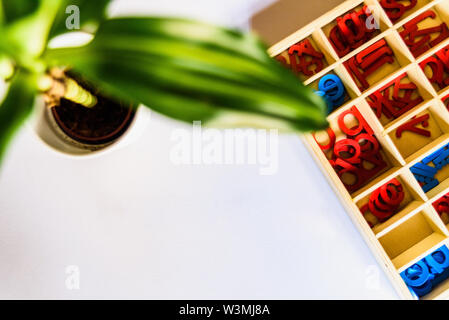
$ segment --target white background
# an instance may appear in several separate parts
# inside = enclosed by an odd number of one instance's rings
[[[153,114],[148,127],[138,141],[125,148],[95,159],[69,159],[49,150],[39,141],[30,128],[25,128],[18,136],[2,168],[0,180],[0,298],[51,299],[107,298],[190,299],[348,299],[393,299],[398,297],[372,255],[314,162],[297,137],[282,137],[280,143],[279,172],[271,176],[260,176],[257,166],[174,166],[169,159],[169,152],[173,146],[170,137],[174,129],[183,125]],[[166,0],[162,1],[123,1],[113,4],[112,13],[169,14],[184,15],[230,25],[245,26],[253,10],[268,2],[255,0],[199,1]],[[66,289],[66,267],[77,265],[80,271],[80,290]]]

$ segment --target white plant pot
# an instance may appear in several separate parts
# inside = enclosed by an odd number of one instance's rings
[[[140,105],[136,110],[134,117],[126,130],[121,136],[109,143],[100,145],[92,145],[84,144],[74,140],[65,134],[56,122],[52,114],[45,104],[41,97],[36,100],[34,111],[30,123],[35,132],[42,142],[54,151],[70,156],[97,156],[123,147],[131,143],[138,138],[145,129],[148,124],[150,118],[151,112],[147,107]]]
[[[135,114],[128,127],[121,136],[111,142],[101,145],[90,145],[81,143],[74,140],[64,133],[56,122],[52,113],[45,105],[42,96],[36,99],[34,111],[30,123],[39,138],[51,149],[62,154],[70,156],[97,156],[117,149],[126,146],[134,140],[138,138],[148,124],[151,113],[147,107],[141,105],[137,107]],[[74,32],[57,37],[50,42],[50,47],[55,48],[59,47],[80,46],[86,44],[92,39],[92,35],[80,32]]]

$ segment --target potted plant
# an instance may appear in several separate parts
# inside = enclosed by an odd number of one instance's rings
[[[109,0],[0,0],[0,77],[8,83],[8,90],[0,106],[0,160],[14,134],[31,112],[37,98],[45,102],[45,115],[61,135],[65,135],[74,145],[92,151],[112,145],[127,131],[136,119],[137,106],[144,105],[164,115],[186,122],[201,121],[204,125],[218,127],[253,127],[277,128],[283,131],[305,131],[322,129],[327,127],[325,102],[297,80],[294,75],[268,56],[265,45],[254,35],[185,19],[147,17],[107,18],[105,12]],[[69,8],[77,8],[80,21],[77,30],[92,34],[92,39],[83,45],[53,48],[48,44],[54,37],[68,32]]]

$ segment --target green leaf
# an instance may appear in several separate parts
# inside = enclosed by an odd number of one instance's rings
[[[2,160],[6,150],[14,135],[31,112],[34,101],[35,93],[33,76],[31,76],[18,71],[12,80],[8,91],[4,100],[0,105],[0,163]]]
[[[142,103],[159,112],[173,118],[189,122],[201,120],[204,124],[216,126],[241,126],[274,127],[285,130],[305,131],[323,129],[328,125],[325,119],[325,102],[310,89],[303,86],[295,76],[267,55],[265,46],[254,36],[236,31],[182,19],[146,18],[122,18],[105,21],[100,27],[93,41],[85,47],[49,50],[44,58],[52,65],[68,66],[95,84],[101,89],[117,97],[138,103]]]
[[[38,9],[40,4],[40,0],[2,0],[0,4],[2,8],[0,11],[2,11],[3,21],[5,24],[9,24],[24,17],[33,13]]]
[[[106,18],[106,10],[111,0],[64,0],[64,2],[60,9],[59,9],[50,33],[50,38],[54,37],[58,35],[72,31],[84,31],[92,33],[96,30],[100,22]],[[80,30],[71,30],[66,27],[66,22],[72,13],[69,6],[73,5],[77,6],[79,8]]]
[[[4,9],[3,5],[2,0],[0,0],[0,30],[3,28],[3,24],[7,22],[6,21]]]
[[[62,0],[38,0],[39,5],[37,9],[26,15],[20,17],[20,19],[14,20],[13,23],[7,25],[6,32],[7,39],[10,45],[14,47],[15,57],[20,63],[29,62],[24,60],[31,60],[41,55],[46,46],[49,32],[56,14],[61,5]],[[36,2],[37,0],[29,0],[32,2]],[[17,2],[21,3],[24,1],[20,0]],[[11,0],[7,0],[8,4]]]

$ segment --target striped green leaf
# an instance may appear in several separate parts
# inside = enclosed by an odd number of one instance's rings
[[[24,121],[31,112],[34,100],[35,92],[33,84],[34,84],[32,76],[19,72],[18,72],[12,80],[5,98],[0,105],[0,164],[5,153],[6,149],[13,137]]]
[[[38,2],[38,6],[31,12],[6,25],[4,33],[9,46],[10,46],[9,51],[14,54],[15,58],[21,63],[25,60],[40,56],[46,47],[49,33],[55,16],[61,6],[62,0],[28,0],[32,3]],[[18,0],[18,3],[22,3],[23,1]],[[11,0],[7,0],[8,4]]]
[[[310,89],[303,86],[291,72],[285,69],[267,55],[265,46],[253,35],[182,19],[150,18],[119,18],[105,21],[100,27],[93,41],[84,47],[49,50],[45,57],[50,64],[69,67],[114,96],[137,103],[142,103],[159,112],[173,118],[189,122],[201,120],[206,125],[220,127],[238,126],[273,127],[290,131],[305,131],[323,129],[328,125],[325,119],[325,102]]]
[[[20,19],[26,16],[31,14],[37,10],[40,4],[38,0],[0,0],[0,10],[2,18],[3,23],[8,24]]]

